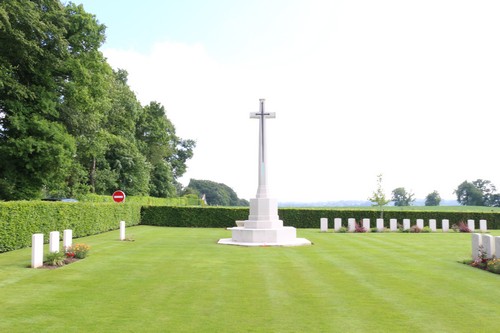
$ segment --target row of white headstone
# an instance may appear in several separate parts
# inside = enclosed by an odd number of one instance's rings
[[[494,257],[496,258],[500,258],[500,236],[495,237],[489,234],[485,234],[473,233],[472,236],[472,258],[475,260],[479,258],[482,252],[486,255],[486,258],[490,259]]]
[[[328,231],[328,218],[320,218],[320,229],[323,233]],[[397,219],[389,219],[390,231],[398,231],[398,226]],[[352,232],[355,230],[355,226],[356,220],[353,218],[349,218],[347,226],[348,231]],[[342,218],[334,218],[334,231],[338,231],[342,226]],[[449,220],[444,218],[442,221],[442,232],[448,232],[450,227]],[[378,231],[384,231],[384,219],[376,219],[376,227]],[[482,233],[487,231],[487,220],[479,220],[479,228]],[[436,219],[429,219],[428,225],[431,231],[437,231],[436,224]],[[367,231],[370,230],[370,219],[365,217],[362,221],[362,225]],[[472,231],[475,231],[475,220],[468,220],[467,223],[468,228]],[[410,229],[410,219],[403,219],[403,230]],[[424,219],[416,219],[416,226],[421,229],[425,228],[424,227]]]
[[[44,244],[44,233],[37,233],[32,235],[32,253],[31,268],[37,268],[43,266],[44,250],[43,246]],[[60,231],[52,231],[49,235],[49,252],[51,253],[60,252]],[[66,249],[72,246],[72,229],[67,229],[63,231],[63,248]],[[120,240],[125,240],[125,221],[120,221]]]

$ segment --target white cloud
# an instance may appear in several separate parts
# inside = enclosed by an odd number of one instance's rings
[[[469,2],[427,1],[410,4],[394,1],[377,2],[350,2],[330,7],[310,7],[304,14],[296,34],[275,46],[230,62],[222,62],[207,52],[205,45],[174,42],[158,42],[149,53],[108,49],[103,51],[113,66],[129,71],[129,82],[143,104],[155,99],[164,105],[180,136],[197,140],[197,147],[184,182],[190,178],[207,179],[224,183],[235,189],[240,197],[253,198],[257,185],[257,122],[248,119],[249,112],[258,111],[258,98],[266,98],[266,109],[277,113],[277,119],[269,120],[270,180],[272,193],[281,201],[296,200],[305,201],[351,199],[366,199],[376,187],[376,174],[383,173],[386,192],[401,186],[413,190],[419,199],[436,189],[445,198],[453,198],[452,192],[462,180],[489,179],[500,187],[500,176],[495,165],[500,162],[496,154],[496,113],[500,107],[497,96],[500,89],[500,48],[494,38],[500,27],[495,13],[500,14],[498,6],[491,2],[481,6],[470,6]]]

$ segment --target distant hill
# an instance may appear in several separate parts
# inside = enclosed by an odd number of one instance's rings
[[[372,203],[370,201],[354,200],[344,200],[340,201],[332,201],[310,202],[279,202],[279,207],[361,207],[372,206]],[[442,200],[440,206],[460,206],[460,204],[455,200]],[[425,199],[417,199],[413,202],[412,206],[425,206]],[[392,202],[387,206],[393,206]]]

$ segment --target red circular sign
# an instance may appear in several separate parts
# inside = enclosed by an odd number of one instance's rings
[[[115,202],[119,203],[124,201],[126,196],[124,192],[120,190],[118,190],[113,193],[112,197]]]

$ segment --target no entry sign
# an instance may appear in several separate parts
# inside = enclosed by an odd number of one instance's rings
[[[126,196],[124,192],[120,190],[118,190],[113,193],[112,197],[115,202],[120,203],[124,201]]]

